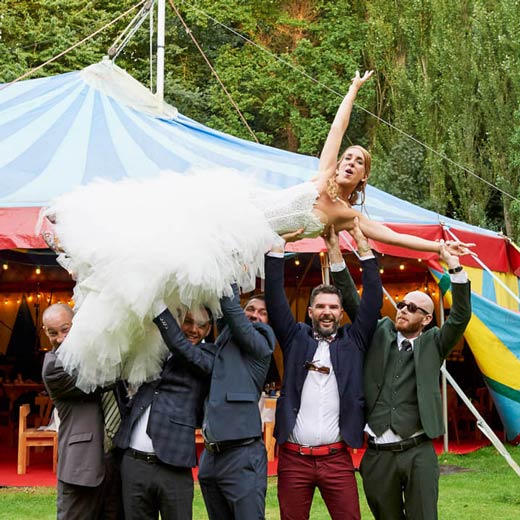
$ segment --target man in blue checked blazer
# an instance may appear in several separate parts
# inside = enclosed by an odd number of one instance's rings
[[[154,320],[171,354],[164,366],[159,379],[142,385],[132,399],[115,440],[116,445],[124,451],[121,467],[123,487],[123,498],[126,520],[138,520],[157,519],[159,511],[163,520],[192,520],[193,486],[192,467],[197,465],[195,438],[195,429],[201,424],[204,399],[207,393],[216,349],[215,345],[202,342],[211,330],[212,321],[208,311],[203,308],[187,314],[181,327],[167,308],[163,309]]]

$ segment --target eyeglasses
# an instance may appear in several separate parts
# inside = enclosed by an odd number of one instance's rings
[[[426,310],[418,306],[415,303],[411,302],[407,302],[401,301],[396,304],[397,309],[401,310],[405,308],[407,308],[409,312],[414,313],[418,311],[420,311],[426,315],[431,313]]]
[[[330,372],[330,367],[322,366],[318,366],[313,363],[314,362],[307,361],[304,364],[304,368],[307,370],[312,371],[316,371],[320,373],[327,374],[331,373]]]

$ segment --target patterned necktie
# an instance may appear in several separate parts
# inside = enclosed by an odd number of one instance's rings
[[[401,351],[408,352],[412,351],[412,343],[408,340],[406,339],[401,342]]]
[[[114,392],[111,390],[103,393],[101,399],[104,418],[105,431],[104,448],[107,453],[112,447],[112,441],[119,428],[121,422],[121,418]]]

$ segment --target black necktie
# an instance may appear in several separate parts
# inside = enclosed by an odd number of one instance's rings
[[[412,343],[408,340],[406,339],[401,342],[401,351],[408,352],[412,351]]]

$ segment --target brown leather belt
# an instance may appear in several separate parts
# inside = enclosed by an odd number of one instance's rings
[[[409,438],[401,441],[389,443],[376,443],[371,439],[368,440],[368,447],[377,451],[388,451],[401,452],[417,446],[422,443],[428,439],[427,435],[423,433],[414,437]]]
[[[339,442],[325,445],[315,446],[307,446],[289,442],[283,443],[280,447],[289,451],[297,453],[301,455],[308,456],[324,456],[334,454],[343,451],[347,450],[347,445],[343,441]]]

